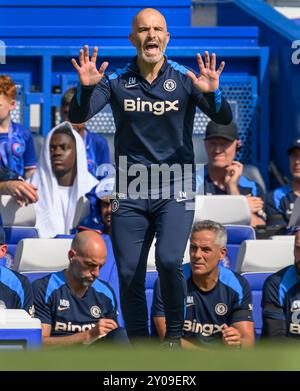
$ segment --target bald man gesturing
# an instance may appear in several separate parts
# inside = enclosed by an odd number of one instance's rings
[[[198,53],[199,76],[185,67],[167,59],[164,53],[170,38],[164,16],[155,9],[145,8],[134,17],[129,40],[136,49],[137,55],[132,62],[108,75],[103,75],[109,63],[104,61],[98,70],[96,66],[98,49],[95,47],[90,59],[88,46],[84,46],[79,55],[79,64],[72,58],[72,62],[78,74],[80,83],[76,95],[71,103],[69,115],[72,122],[77,123],[85,122],[102,109],[107,103],[111,105],[116,126],[115,139],[115,156],[117,172],[116,189],[117,198],[112,201],[112,241],[119,273],[121,305],[128,335],[132,337],[146,337],[148,333],[148,320],[145,290],[145,277],[148,252],[155,235],[156,237],[156,265],[160,276],[162,297],[164,301],[167,327],[166,342],[171,347],[179,344],[182,334],[184,315],[184,294],[182,270],[182,260],[193,219],[194,212],[186,207],[186,202],[194,197],[195,183],[194,156],[192,139],[193,123],[196,105],[216,123],[229,124],[233,118],[230,107],[219,91],[219,78],[224,67],[224,61],[216,70],[216,55],[204,52],[204,61]],[[160,171],[170,176],[167,184],[159,175],[154,178],[153,169]],[[142,180],[140,175],[141,169],[143,173]]]
[[[115,338],[124,332],[118,326],[116,301],[114,293],[107,283],[98,279],[100,269],[104,265],[106,258],[106,249],[105,242],[98,233],[91,231],[84,231],[77,234],[74,238],[68,256],[70,262],[67,269],[49,275],[33,283],[34,296],[35,316],[41,320],[43,345],[59,345],[90,344],[100,338],[109,336],[112,331]]]

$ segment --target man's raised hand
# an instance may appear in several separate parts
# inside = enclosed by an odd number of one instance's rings
[[[80,82],[80,84],[86,86],[90,86],[95,85],[99,83],[103,77],[105,71],[108,66],[108,62],[103,62],[98,70],[96,66],[96,62],[98,53],[98,48],[94,46],[93,52],[91,58],[89,58],[89,48],[86,44],[83,49],[80,49],[79,56],[79,65],[73,57],[71,61],[74,67],[77,72]]]
[[[205,59],[205,65],[203,62],[201,55],[197,52],[197,60],[199,68],[199,76],[197,77],[192,71],[188,71],[187,74],[192,80],[195,87],[202,92],[205,93],[215,92],[219,86],[219,78],[225,66],[225,62],[223,60],[216,71],[216,54],[212,53],[211,59],[208,51],[205,51],[204,55]]]

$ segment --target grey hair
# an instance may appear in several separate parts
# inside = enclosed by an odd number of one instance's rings
[[[227,241],[227,232],[224,226],[221,224],[217,222],[210,220],[205,220],[201,221],[197,221],[193,224],[191,232],[191,235],[196,232],[199,232],[205,230],[215,232],[216,236],[215,244],[222,248],[222,247],[226,247]]]

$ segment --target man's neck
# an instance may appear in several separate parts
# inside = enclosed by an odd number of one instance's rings
[[[84,295],[88,289],[88,287],[84,286],[74,278],[72,274],[69,269],[66,269],[65,272],[65,277],[67,284],[74,295],[75,295],[80,298],[84,296]]]
[[[218,281],[219,275],[219,269],[217,266],[211,273],[204,275],[193,275],[192,273],[192,278],[193,282],[197,287],[203,291],[209,291],[213,289],[216,285]]]
[[[226,169],[221,167],[215,167],[211,165],[208,164],[208,174],[212,182],[217,186],[221,188],[225,187],[224,186],[225,177],[226,173]]]
[[[9,116],[2,121],[0,121],[0,133],[8,133],[10,124],[10,116]]]
[[[294,178],[291,184],[293,191],[297,196],[300,196],[300,178]]]
[[[164,57],[157,63],[148,63],[144,61],[141,57],[137,57],[137,64],[139,68],[140,72],[140,73],[143,77],[145,79],[151,84],[157,77],[160,70],[164,63],[165,59]]]
[[[77,174],[72,171],[60,176],[57,176],[58,185],[61,186],[65,187],[69,187],[73,186],[76,175]]]

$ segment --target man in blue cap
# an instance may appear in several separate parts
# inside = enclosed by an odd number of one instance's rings
[[[288,184],[274,190],[267,195],[266,204],[266,210],[268,218],[268,223],[273,223],[275,222],[283,226],[287,226],[294,208],[295,201],[300,195],[300,136],[293,140],[286,152],[289,158],[290,172],[292,177],[292,181]]]
[[[236,160],[236,154],[241,145],[236,124],[232,122],[228,125],[218,124],[211,120],[207,125],[205,136],[205,147],[207,154],[208,162],[207,167],[207,171],[204,178],[204,194],[211,195],[245,195],[247,200],[251,214],[251,226],[265,225],[265,217],[263,197],[263,192],[260,186],[254,181],[246,177],[243,173],[243,164]],[[199,175],[196,180],[199,182]]]

